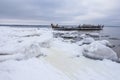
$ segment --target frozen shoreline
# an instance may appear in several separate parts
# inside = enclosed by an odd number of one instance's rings
[[[1,27],[0,30],[0,79],[3,80],[41,80],[39,79],[46,80],[81,80],[89,80],[93,79],[104,80],[120,80],[119,73],[120,75],[120,69],[119,71],[120,64],[114,61],[119,60],[116,54],[109,46],[113,46],[108,41],[104,40],[97,41],[95,40],[91,37],[89,37],[84,34],[80,36],[82,38],[79,42],[75,43],[71,43],[70,41],[66,41],[62,38],[52,38],[54,37],[53,32],[55,32],[50,29],[42,28],[43,29],[31,28],[19,28]],[[85,56],[85,55],[89,57],[99,59],[97,60],[91,59],[83,56]],[[90,35],[95,36],[99,36],[99,34],[95,34],[91,33]],[[66,35],[62,37],[68,36],[73,37],[77,35],[70,35]]]

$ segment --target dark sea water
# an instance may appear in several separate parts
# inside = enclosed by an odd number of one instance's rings
[[[111,27],[104,27],[104,28],[100,33],[100,34],[105,36],[107,37],[102,37],[102,39],[106,39],[112,43],[112,44],[116,46],[112,49],[118,54],[119,58],[120,56],[120,26],[118,27],[113,27],[115,26]]]

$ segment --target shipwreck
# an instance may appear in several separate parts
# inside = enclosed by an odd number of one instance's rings
[[[86,24],[75,26],[65,26],[64,24],[64,26],[56,24],[57,25],[51,24],[52,29],[57,30],[102,30],[104,26],[105,25],[98,25],[100,24],[96,25],[92,25],[88,24],[90,25]]]

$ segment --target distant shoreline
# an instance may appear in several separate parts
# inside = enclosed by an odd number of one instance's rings
[[[26,26],[30,27],[35,26],[35,27],[44,26],[50,26],[48,25],[25,25],[19,24],[21,25],[17,24],[13,25],[15,24],[0,24],[0,26],[16,26],[21,27],[19,26],[24,27],[24,26],[28,27]]]

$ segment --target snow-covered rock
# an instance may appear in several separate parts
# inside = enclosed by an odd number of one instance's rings
[[[92,43],[84,48],[84,50],[83,55],[90,58],[97,59],[105,59],[116,60],[114,61],[118,60],[117,54],[110,48],[100,43],[95,41],[95,42]]]

